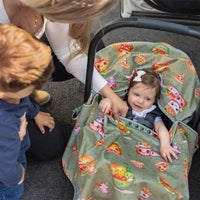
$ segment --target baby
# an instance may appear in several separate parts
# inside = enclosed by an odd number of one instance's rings
[[[169,133],[163,122],[161,118],[159,109],[153,104],[156,102],[160,92],[160,78],[158,74],[152,69],[144,69],[138,71],[134,75],[130,83],[130,86],[127,93],[127,105],[130,107],[127,113],[126,118],[133,120],[151,129],[154,129],[158,135],[160,140],[160,152],[163,158],[167,161],[172,162],[171,154],[175,159],[178,159],[177,154],[181,153],[170,145],[170,140]],[[99,102],[99,107],[104,113],[108,113],[111,108],[112,110],[112,101],[108,98],[104,98]]]

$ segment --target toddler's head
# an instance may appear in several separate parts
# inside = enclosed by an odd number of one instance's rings
[[[32,37],[29,33],[13,25],[10,24],[0,25],[0,91],[9,92],[17,92],[22,90],[28,87],[32,86],[37,89],[40,89],[48,80],[51,76],[53,69],[52,63],[50,64],[52,59],[51,52],[50,48],[48,46]]]
[[[149,109],[156,101],[159,95],[160,91],[160,78],[158,74],[152,69],[141,69],[143,70],[138,70],[133,76],[132,81],[131,79],[130,86],[128,92],[128,97],[127,99],[129,104],[134,111],[140,112],[144,110]]]

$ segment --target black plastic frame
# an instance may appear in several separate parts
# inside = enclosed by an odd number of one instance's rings
[[[166,6],[169,5],[169,1],[164,0],[164,2],[163,4],[163,0],[143,0],[145,3],[149,5],[153,8],[157,9],[159,11],[167,12],[171,13],[172,16],[174,13],[176,14],[193,15],[191,16],[199,15],[200,13],[200,6],[199,8],[200,3],[199,0],[179,0],[177,1],[173,0],[173,4],[171,4],[171,8]],[[171,3],[171,0],[170,2]]]
[[[131,17],[138,17],[149,18],[157,20],[162,20],[164,21],[177,23],[192,26],[199,26],[200,24],[200,8],[197,7],[196,10],[191,8],[185,9],[185,11],[179,11],[171,10],[164,5],[163,4],[160,0],[143,0],[144,2],[150,6],[160,12],[152,11],[154,12],[144,11],[137,11],[133,10],[131,14]],[[122,3],[120,0],[120,5],[122,8]],[[190,4],[192,2],[186,2]],[[184,1],[188,1],[190,0],[186,0]]]
[[[91,91],[91,86],[93,71],[95,56],[97,49],[97,47],[101,39],[108,33],[114,30],[119,28],[132,27],[150,29],[169,32],[193,37],[199,39],[200,39],[200,30],[197,30],[189,27],[185,25],[178,24],[170,22],[167,22],[156,20],[132,17],[130,18],[124,18],[114,21],[110,24],[101,29],[93,38],[91,41],[88,53],[88,57],[87,70],[86,79],[85,90],[84,101],[85,103],[88,99],[90,95]],[[193,118],[192,123],[191,127],[196,130],[197,128],[200,117],[200,109],[199,109],[195,112],[194,119]]]

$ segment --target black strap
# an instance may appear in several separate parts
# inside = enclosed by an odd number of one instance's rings
[[[157,10],[158,10],[166,12],[170,12],[170,10],[169,10],[164,6],[160,3],[153,2],[155,1],[153,0],[154,1],[150,0],[144,0],[145,3],[149,5],[153,8]]]
[[[166,12],[175,13],[183,14],[194,15],[199,15],[200,13],[200,4],[199,0],[177,0],[179,1],[175,0],[171,1],[167,0],[145,0],[143,1],[152,7],[158,10]]]

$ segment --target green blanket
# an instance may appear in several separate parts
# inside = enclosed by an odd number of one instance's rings
[[[171,142],[174,148],[178,148],[181,152],[178,156],[178,160],[173,160],[173,163],[166,162],[160,155],[160,146],[159,139],[155,132],[141,125],[121,117],[117,123],[109,114],[103,114],[98,107],[98,94],[92,92],[88,102],[79,108],[74,110],[74,117],[77,121],[63,156],[63,167],[64,171],[74,186],[74,199],[85,200],[142,200],[151,199],[156,200],[161,199],[165,200],[185,199],[189,199],[188,180],[188,175],[197,141],[197,133],[187,125],[198,105],[199,101],[199,80],[193,65],[187,55],[181,51],[163,43],[137,42],[129,42],[127,43],[119,43],[111,45],[100,51],[96,56],[95,67],[108,81],[109,86],[121,97],[125,96],[129,83],[130,79],[134,70],[145,68],[152,68],[160,73],[161,81],[161,94],[158,102],[158,106],[162,111],[173,123],[169,131]]]

